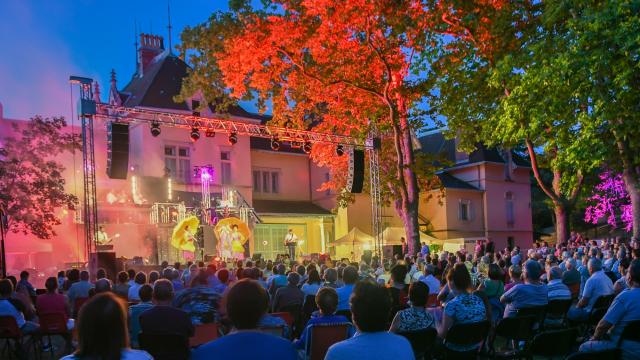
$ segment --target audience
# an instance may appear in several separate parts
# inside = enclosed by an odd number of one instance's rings
[[[127,272],[122,271],[118,273],[117,278],[117,282],[113,287],[113,292],[124,299],[128,299],[128,293],[130,286],[128,283],[129,279]]]
[[[122,359],[127,360],[153,360],[149,354],[143,351],[130,349],[127,327],[126,304],[112,293],[103,293],[93,297],[80,310],[78,321],[78,348],[74,354],[63,357],[62,360]]]
[[[435,327],[435,321],[432,315],[426,310],[427,301],[430,291],[429,287],[423,281],[419,281],[411,284],[409,288],[409,301],[411,305],[409,308],[398,311],[393,319],[389,331],[397,333],[400,332],[406,332],[417,331],[432,327]]]
[[[575,321],[585,321],[587,320],[592,309],[599,297],[614,294],[613,283],[610,278],[606,275],[602,269],[602,263],[599,259],[594,257],[588,261],[588,269],[590,276],[587,280],[583,289],[582,296],[576,306],[570,309],[568,315],[568,319]]]
[[[17,292],[24,291],[31,297],[35,297],[36,296],[36,292],[34,288],[30,282],[29,283],[29,278],[30,274],[26,271],[22,271],[20,274],[20,280],[19,280],[15,289]]]
[[[146,283],[146,274],[142,272],[138,272],[135,276],[134,278],[134,282],[130,287],[128,291],[128,300],[131,302],[136,302],[140,301],[139,294],[140,287]]]
[[[191,318],[191,322],[195,325],[209,323],[216,323],[220,321],[219,310],[221,299],[221,295],[213,289],[209,287],[208,277],[205,271],[201,271],[191,279],[190,288],[184,290],[177,296],[173,302],[174,307],[184,310]]]
[[[287,277],[287,286],[278,288],[272,303],[273,312],[287,311],[287,310],[294,306],[302,306],[304,299],[304,293],[298,287],[300,280],[300,275],[296,272],[290,272]]]
[[[350,299],[350,303],[353,323],[357,330],[356,336],[335,344],[330,347],[324,360],[349,360],[361,358],[370,360],[385,359],[407,360],[414,359],[413,351],[410,343],[404,337],[388,332],[388,318],[392,304],[391,297],[387,289],[369,280],[365,280],[357,283],[353,288],[353,293]]]
[[[548,293],[547,286],[539,281],[542,274],[542,267],[537,261],[530,259],[525,262],[523,268],[523,277],[524,283],[515,285],[508,291],[503,294],[500,299],[501,303],[505,304],[504,317],[511,317],[516,316],[518,309],[542,306],[548,304]]]
[[[343,282],[344,280],[344,285],[336,289],[338,296],[338,304],[337,311],[342,311],[350,309],[349,300],[356,282],[358,279],[358,273],[356,268],[351,266],[346,266],[342,272]]]
[[[306,282],[302,285],[301,289],[305,296],[315,296],[319,290],[322,286],[322,281],[318,272],[316,269],[311,269],[308,273],[308,278]]]
[[[140,314],[149,309],[153,307],[152,299],[153,289],[150,285],[146,284],[140,287],[139,294],[140,302],[136,304],[131,305],[128,312],[129,316],[129,333],[132,346],[138,346],[138,335],[141,331],[139,318]]]
[[[548,301],[559,300],[570,300],[572,295],[570,289],[563,282],[563,275],[562,270],[557,266],[553,266],[555,267],[550,267],[547,271],[547,276],[548,282],[547,286],[548,294]]]
[[[75,309],[75,303],[77,299],[83,298],[85,299],[89,297],[89,291],[94,287],[89,281],[89,271],[81,271],[79,275],[79,281],[72,284],[69,289],[67,293],[67,297],[72,308],[75,314],[79,309]]]
[[[175,334],[184,336],[186,339],[194,335],[194,327],[188,313],[172,306],[174,295],[173,284],[167,279],[158,279],[154,285],[153,290],[153,298],[154,306],[140,314],[139,317],[141,332],[152,334]],[[135,296],[139,298],[139,293]]]
[[[423,271],[424,275],[419,278],[419,280],[427,285],[429,290],[429,295],[438,295],[440,288],[440,282],[434,275],[434,266],[431,264],[425,264]]]
[[[227,293],[226,310],[234,329],[226,336],[198,347],[192,353],[192,360],[219,358],[223,359],[254,360],[262,354],[268,354],[269,358],[281,360],[297,360],[297,354],[291,342],[268,334],[262,333],[257,330],[260,319],[266,314],[269,303],[269,297],[265,289],[255,281],[248,279],[243,279],[235,283]]]
[[[19,327],[24,334],[31,334],[37,331],[39,327],[37,323],[25,319],[26,306],[22,302],[12,297],[14,290],[13,283],[8,279],[2,279],[0,282],[0,316],[10,316],[14,318],[18,327]]]
[[[74,327],[74,319],[70,319],[70,310],[67,302],[65,296],[57,292],[58,287],[58,283],[57,279],[53,277],[49,277],[45,282],[46,293],[38,296],[36,302],[36,308],[39,316],[46,314],[62,314],[67,325],[67,330],[72,330]]]

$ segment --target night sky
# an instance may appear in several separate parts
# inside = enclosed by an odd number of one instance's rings
[[[62,115],[68,118],[70,111],[70,91],[68,82],[69,74],[91,77],[99,81],[102,91],[102,100],[107,101],[109,74],[112,68],[116,70],[119,89],[126,84],[135,70],[134,31],[134,22],[137,21],[140,31],[164,36],[167,47],[167,0],[58,0],[54,1],[36,0],[1,0],[0,5],[0,101],[4,108],[4,116],[9,118],[26,119],[36,114],[48,116]],[[187,25],[193,26],[205,21],[213,11],[227,8],[227,0],[171,0],[172,37],[174,46],[178,41],[181,31]]]

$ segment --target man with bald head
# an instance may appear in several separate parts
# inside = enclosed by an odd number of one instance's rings
[[[588,265],[588,269],[590,276],[587,280],[584,287],[581,298],[576,306],[571,308],[568,313],[568,319],[575,321],[586,321],[594,305],[599,297],[613,294],[614,290],[612,281],[605,273],[602,269],[602,261],[594,257],[589,260]]]
[[[174,298],[174,290],[173,285],[169,279],[160,279],[155,282],[153,290],[153,302],[155,306],[141,313],[139,317],[140,326],[143,333],[162,334],[175,334],[182,335],[188,338],[194,335],[194,327],[188,313],[171,305]]]
[[[548,294],[547,285],[541,283],[540,278],[542,274],[542,268],[537,261],[530,259],[525,262],[523,266],[523,273],[524,283],[518,284],[514,286],[508,291],[503,294],[500,299],[501,303],[505,304],[504,317],[514,317],[519,309],[534,307],[544,306],[548,304]]]

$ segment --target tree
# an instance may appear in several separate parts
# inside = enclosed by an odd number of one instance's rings
[[[522,144],[526,146],[534,176],[539,186],[552,203],[554,208],[557,242],[564,242],[568,237],[568,219],[581,191],[584,178],[601,164],[603,149],[596,134],[598,126],[589,107],[588,96],[581,91],[579,79],[585,77],[581,67],[572,64],[569,53],[557,53],[557,48],[571,48],[571,41],[560,29],[557,14],[550,12],[545,3],[537,1],[510,2],[506,1],[492,1],[488,5],[481,1],[449,1],[439,7],[444,20],[447,35],[440,38],[431,56],[438,95],[432,98],[433,109],[445,117],[451,134],[461,137],[463,147],[470,148],[479,142],[492,146],[512,147]],[[546,181],[542,173],[545,168],[552,174],[551,182]]]
[[[614,174],[608,170],[599,175],[601,182],[595,186],[593,195],[586,200],[591,204],[585,209],[584,220],[589,223],[598,224],[599,219],[606,218],[608,224],[613,228],[618,228],[619,218],[625,230],[628,232],[632,230],[633,222],[632,208],[627,190],[621,174]]]
[[[79,148],[79,136],[64,131],[66,123],[63,117],[45,118],[37,116],[22,125],[12,124],[14,132],[20,136],[3,138],[4,147],[0,149],[0,206],[5,209],[9,219],[9,230],[15,233],[32,234],[44,240],[56,235],[53,227],[62,223],[54,211],[62,207],[73,209],[78,201],[75,195],[66,193],[64,188],[65,182],[63,175],[64,167],[55,159],[62,154]]]
[[[422,126],[419,107],[428,81],[420,71],[422,58],[418,56],[424,49],[424,39],[429,38],[428,14],[420,2],[359,0],[341,1],[319,0],[315,1],[277,0],[268,2],[263,10],[255,10],[245,1],[233,1],[230,7],[236,12],[232,15],[213,15],[208,22],[188,31],[183,39],[185,48],[196,50],[194,69],[188,81],[192,89],[215,85],[220,74],[233,99],[257,97],[259,105],[273,101],[273,124],[306,129],[313,124],[316,130],[365,138],[372,129],[379,132],[383,139],[381,172],[386,190],[404,224],[411,254],[419,249],[418,207],[420,186],[434,186],[434,168],[429,160],[415,151],[412,134]],[[345,160],[335,161],[334,151],[322,146],[313,146],[312,156],[317,162],[331,167],[335,181],[327,186],[340,187],[340,174],[344,174]],[[234,31],[225,30],[221,23],[229,25]]]

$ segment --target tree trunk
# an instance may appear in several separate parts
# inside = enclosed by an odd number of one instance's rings
[[[568,209],[566,205],[561,203],[554,203],[554,211],[556,223],[555,222],[556,238],[556,244],[560,244],[566,242],[568,238],[569,226],[569,213]]]
[[[630,202],[632,207],[632,236],[636,239],[640,239],[640,192],[638,189],[638,180],[636,176],[629,170],[625,168],[623,171],[623,178],[627,192],[630,198]]]

